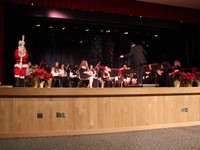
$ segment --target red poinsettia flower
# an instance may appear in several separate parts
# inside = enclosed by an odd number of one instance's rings
[[[196,80],[200,80],[200,72],[194,72],[195,76],[196,76]]]
[[[51,78],[52,76],[51,72],[47,72],[45,69],[38,69],[37,72],[38,77],[42,80],[47,80]]]
[[[183,72],[179,71],[175,71],[171,73],[170,76],[175,80],[177,80],[182,81],[184,79]]]
[[[51,78],[52,78],[52,76],[51,72],[47,72],[45,69],[37,69],[36,71],[31,73],[28,77],[28,78],[32,78],[37,77],[41,80],[47,80]]]
[[[194,81],[196,79],[196,75],[192,73],[188,72],[188,73],[183,72],[183,76],[185,80],[190,81]]]

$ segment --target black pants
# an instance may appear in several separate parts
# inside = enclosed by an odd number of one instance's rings
[[[137,80],[137,84],[143,84],[143,66],[142,65],[138,65],[137,67],[136,65],[136,74]]]
[[[61,77],[60,80],[60,87],[69,87],[69,79],[66,77]]]
[[[112,87],[112,81],[110,80],[104,80],[105,84],[104,82],[104,87]]]
[[[15,77],[15,87],[24,87],[25,86],[24,83],[24,79],[19,78]]]

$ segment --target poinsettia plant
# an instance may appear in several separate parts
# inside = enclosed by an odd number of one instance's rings
[[[196,79],[196,75],[193,73],[188,72],[186,73],[184,72],[182,73],[185,80],[188,81],[194,81]]]
[[[48,67],[44,67],[40,68],[42,67],[37,67],[37,65],[32,67],[32,73],[27,77],[29,78],[33,79],[31,78],[37,78],[42,81],[43,80],[48,80],[53,77],[51,72],[49,68]]]
[[[170,72],[170,76],[175,80],[179,80],[180,81],[184,80],[184,77],[183,72],[179,71],[175,71],[171,73]]]
[[[194,73],[186,72],[188,73],[179,71],[175,71],[171,73],[171,77],[175,80],[184,81],[192,81],[196,80],[196,75]],[[199,76],[200,78],[200,73]]]
[[[196,80],[200,80],[200,72],[196,72],[194,73],[196,77]]]
[[[36,73],[37,77],[41,80],[47,80],[51,78],[52,76],[51,72],[46,71],[48,70],[42,69],[38,69]]]

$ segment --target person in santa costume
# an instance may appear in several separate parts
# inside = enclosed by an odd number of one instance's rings
[[[18,43],[18,47],[15,51],[15,55],[14,53],[15,59],[14,71],[15,85],[17,87],[24,87],[24,81],[26,73],[26,70],[28,66],[27,60],[28,56],[28,52],[25,47],[25,43],[24,40],[20,40]]]

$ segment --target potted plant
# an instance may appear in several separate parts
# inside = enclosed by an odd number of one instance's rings
[[[193,83],[196,79],[196,75],[194,73],[186,72],[188,73],[183,72],[182,74],[184,78],[185,83],[184,81],[185,84],[183,85],[187,86],[192,87]]]
[[[171,78],[173,79],[174,87],[180,87],[181,83],[184,79],[183,73],[180,71],[175,71],[171,73],[170,74]]]
[[[200,72],[196,72],[194,73],[196,77],[195,83],[196,82],[198,87],[200,87]]]

